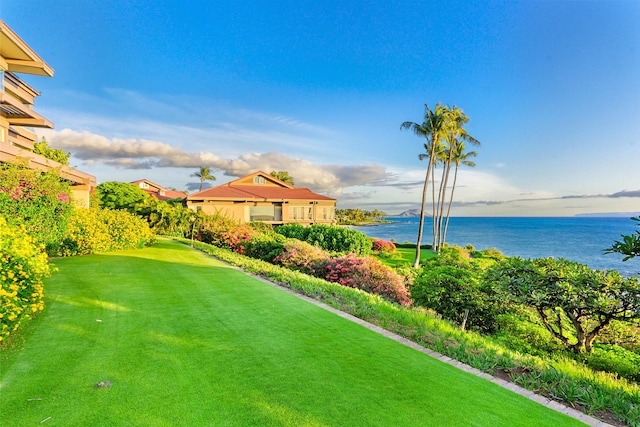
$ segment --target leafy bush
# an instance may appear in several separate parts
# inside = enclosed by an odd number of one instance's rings
[[[640,355],[627,350],[617,345],[613,345],[595,344],[592,353],[588,354],[585,358],[588,366],[595,370],[616,373],[622,377],[633,381],[640,382]]]
[[[396,251],[396,247],[394,243],[389,241],[380,240],[376,240],[373,242],[372,249],[373,251],[378,253],[382,253],[391,254]]]
[[[219,247],[232,250],[240,253],[244,250],[243,244],[251,239],[255,232],[249,225],[233,218],[220,214],[215,214],[204,218],[200,228],[198,240]]]
[[[84,255],[90,253],[139,248],[152,244],[155,238],[146,221],[126,211],[95,208],[87,209],[76,209],[69,222],[68,233],[58,255],[65,256]]]
[[[322,277],[331,282],[339,283],[344,286],[360,289],[370,293],[377,294],[390,301],[406,306],[411,303],[403,277],[399,275],[376,259],[369,257],[356,257],[353,253],[345,256],[329,259],[317,265],[315,275]]]
[[[43,244],[50,255],[55,254],[66,233],[67,222],[72,210],[69,185],[58,177],[54,172],[43,173],[16,164],[6,163],[0,163],[0,215],[4,216],[9,225],[24,225],[26,232],[34,238],[37,244]]]
[[[510,349],[521,353],[534,355],[544,357],[554,353],[563,352],[565,348],[556,340],[554,340],[552,336],[546,328],[536,322],[534,314],[525,309],[515,313],[505,313],[497,317],[498,330],[491,336]]]
[[[306,227],[298,223],[291,223],[289,224],[284,224],[279,226],[275,229],[276,233],[280,234],[286,237],[303,241],[306,241],[309,233],[309,227]]]
[[[299,224],[286,224],[277,228],[276,232],[290,238],[293,238],[304,241],[330,252],[347,253],[353,253],[357,255],[365,255],[371,253],[371,243],[368,237],[359,231],[343,227],[315,224],[309,227],[305,227]]]
[[[0,341],[4,340],[26,320],[44,308],[42,280],[50,275],[50,269],[46,255],[37,244],[34,238],[28,235],[23,226],[10,226],[4,218],[0,216]]]
[[[483,284],[478,273],[473,271],[449,265],[442,265],[431,268],[425,267],[420,275],[415,279],[414,285],[410,288],[414,304],[433,309],[450,321],[460,324],[463,320],[465,310],[469,310],[467,324],[469,328],[484,332],[493,332],[497,326],[496,316],[504,312],[504,306],[498,303],[495,290]]]
[[[100,207],[104,208],[120,210],[126,210],[132,213],[136,213],[137,206],[152,197],[135,184],[122,182],[111,181],[99,184],[96,188],[95,195]]]
[[[66,152],[61,149],[55,149],[49,146],[46,140],[44,138],[40,141],[35,143],[34,144],[33,152],[42,156],[46,158],[57,162],[63,165],[69,165],[69,160],[71,153]]]
[[[266,234],[260,233],[252,236],[250,240],[239,242],[242,249],[241,253],[245,254],[247,256],[269,262],[272,262],[285,251],[285,245],[286,237],[276,233]]]
[[[291,239],[283,243],[284,251],[273,259],[273,263],[289,269],[296,270],[309,274],[317,276],[316,270],[319,264],[329,258],[329,254],[320,248],[299,240]]]

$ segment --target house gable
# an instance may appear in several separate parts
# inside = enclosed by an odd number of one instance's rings
[[[240,186],[249,185],[254,186],[254,185],[270,187],[293,188],[293,186],[282,181],[262,171],[258,171],[225,184],[231,186]]]

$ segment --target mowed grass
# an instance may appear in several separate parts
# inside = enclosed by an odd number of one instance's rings
[[[381,256],[383,257],[379,257],[382,263],[392,267],[399,265],[405,265],[409,266],[413,265],[415,259],[415,255],[416,251],[415,247],[397,247],[393,257],[392,258]],[[421,262],[424,262],[436,256],[435,252],[425,248],[426,249],[421,249],[420,256]]]
[[[186,246],[162,240],[152,248],[141,250],[55,260],[59,271],[46,282],[47,310],[27,327],[9,349],[3,347],[0,362],[0,425],[99,426],[538,426],[575,426],[583,424],[509,391],[429,357],[258,280]],[[97,382],[110,381],[110,388],[95,388]]]

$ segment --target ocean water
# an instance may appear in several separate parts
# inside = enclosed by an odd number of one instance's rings
[[[461,246],[472,245],[477,249],[496,248],[506,255],[527,258],[539,258],[546,257],[563,258],[584,264],[594,269],[616,270],[627,276],[640,274],[640,259],[636,258],[623,262],[620,254],[604,254],[603,250],[608,247],[623,234],[628,235],[633,233],[637,230],[636,222],[624,217],[455,217],[450,219],[447,235],[447,243]],[[416,243],[419,218],[387,218],[394,222],[367,226],[353,227],[369,236],[389,240],[394,239],[399,243]],[[430,244],[432,236],[430,218],[425,218],[423,244]]]

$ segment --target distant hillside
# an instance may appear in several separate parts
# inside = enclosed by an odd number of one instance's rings
[[[636,212],[608,212],[606,213],[591,213],[577,214],[574,216],[579,217],[623,217],[627,218],[636,217],[640,215],[640,213]]]
[[[411,209],[400,213],[396,215],[391,215],[391,217],[419,217],[420,215],[420,209]],[[426,216],[430,216],[427,213]]]

